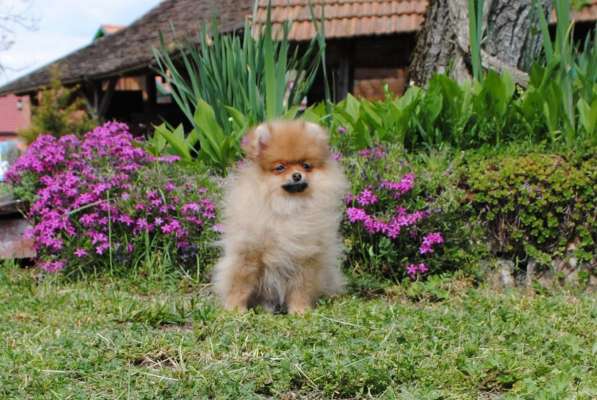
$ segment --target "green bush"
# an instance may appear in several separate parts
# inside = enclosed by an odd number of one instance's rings
[[[84,99],[75,96],[79,87],[69,88],[62,86],[60,79],[60,74],[58,69],[53,69],[50,86],[39,93],[39,104],[32,107],[32,113],[31,126],[18,132],[28,145],[31,143],[40,135],[45,134],[51,134],[58,137],[70,134],[80,135],[92,129],[97,125],[97,121],[87,112]]]
[[[588,261],[595,258],[596,223],[597,161],[594,157],[584,160],[570,161],[559,155],[532,153],[534,154],[512,156],[502,155],[487,159],[472,158],[467,165],[465,180],[470,203],[478,216],[486,225],[488,235],[495,253],[502,257],[525,259],[528,255],[536,257],[538,253],[553,256],[563,255],[568,245],[574,243],[581,260]]]

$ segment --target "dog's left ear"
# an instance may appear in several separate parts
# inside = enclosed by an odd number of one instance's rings
[[[248,158],[253,160],[257,159],[262,150],[266,148],[269,141],[271,137],[270,128],[266,123],[263,123],[250,130],[243,138],[241,142],[241,148],[245,153]]]

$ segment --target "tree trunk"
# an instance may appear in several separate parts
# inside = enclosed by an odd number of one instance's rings
[[[503,71],[508,71],[517,82],[524,85],[528,79],[526,73],[541,50],[541,36],[539,28],[539,17],[534,9],[532,0],[485,0],[483,17],[481,58],[483,67]],[[435,72],[449,72],[451,76],[459,81],[471,79],[468,12],[468,0],[433,0],[430,5],[424,25],[418,36],[410,68],[410,78],[418,85],[423,86]],[[538,0],[546,16],[551,10],[551,0]]]

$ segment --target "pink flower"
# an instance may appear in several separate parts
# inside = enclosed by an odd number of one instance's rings
[[[361,206],[365,206],[375,204],[378,202],[378,197],[369,189],[365,189],[358,195],[356,199],[357,201]]]
[[[442,234],[439,232],[433,232],[424,236],[424,237],[419,249],[420,254],[433,253],[433,246],[439,244],[443,244],[444,240]]]
[[[403,194],[407,193],[413,189],[415,181],[415,175],[411,173],[407,174],[398,182],[386,181],[388,180],[382,181],[380,187],[383,189],[387,189],[398,193],[394,193],[398,197]]]
[[[223,233],[224,229],[222,224],[215,224],[212,226],[212,230],[215,232],[219,233]]]
[[[60,260],[56,261],[47,261],[40,264],[39,267],[45,271],[50,273],[54,273],[59,271],[63,269],[66,265],[64,261]]]
[[[195,203],[187,203],[181,207],[181,212],[184,214],[196,213],[200,211],[201,208],[199,204]]]
[[[78,258],[82,258],[84,257],[88,254],[86,250],[82,248],[79,248],[75,250],[74,255],[78,257]]]
[[[350,222],[354,223],[358,221],[363,221],[368,217],[364,209],[351,207],[346,209],[346,213]]]
[[[423,274],[429,271],[429,270],[428,266],[424,263],[421,263],[417,264],[408,264],[406,268],[406,272],[410,279],[414,280],[419,274]]]
[[[415,264],[409,264],[406,268],[406,272],[408,276],[412,279],[413,279],[416,277],[418,270],[418,266]]]
[[[368,148],[358,151],[358,155],[364,158],[373,159],[380,159],[384,158],[386,153],[384,148],[380,145],[373,148]]]
[[[167,156],[162,156],[157,158],[156,160],[159,162],[162,162],[167,164],[171,164],[176,162],[180,160],[180,157],[175,155],[165,155]]]

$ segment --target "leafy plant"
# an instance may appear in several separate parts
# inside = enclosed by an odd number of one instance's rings
[[[173,98],[194,129],[188,144],[198,139],[202,160],[222,171],[240,156],[239,138],[247,127],[267,119],[295,116],[301,103],[311,86],[320,67],[326,46],[320,31],[307,47],[300,52],[298,45],[292,49],[288,38],[291,22],[287,21],[282,24],[279,38],[273,31],[270,6],[261,32],[256,32],[256,27],[246,23],[242,34],[221,34],[215,22],[202,29],[198,44],[186,43],[173,54],[163,41],[160,48],[154,50],[159,72],[173,88]],[[179,142],[177,134],[172,133],[170,143]],[[183,150],[181,156],[186,157],[187,151]]]
[[[548,23],[543,13],[540,20],[545,58],[545,64],[538,63],[532,68],[531,81],[527,94],[529,105],[523,108],[525,115],[532,113],[534,108],[541,110],[552,142],[562,142],[569,145],[579,140],[597,144],[597,50],[594,46],[597,42],[597,31],[592,38],[588,36],[581,50],[575,46],[573,36],[574,24],[570,16],[571,5],[570,0],[557,0],[553,2],[557,18],[555,37],[553,41],[548,28]]]

